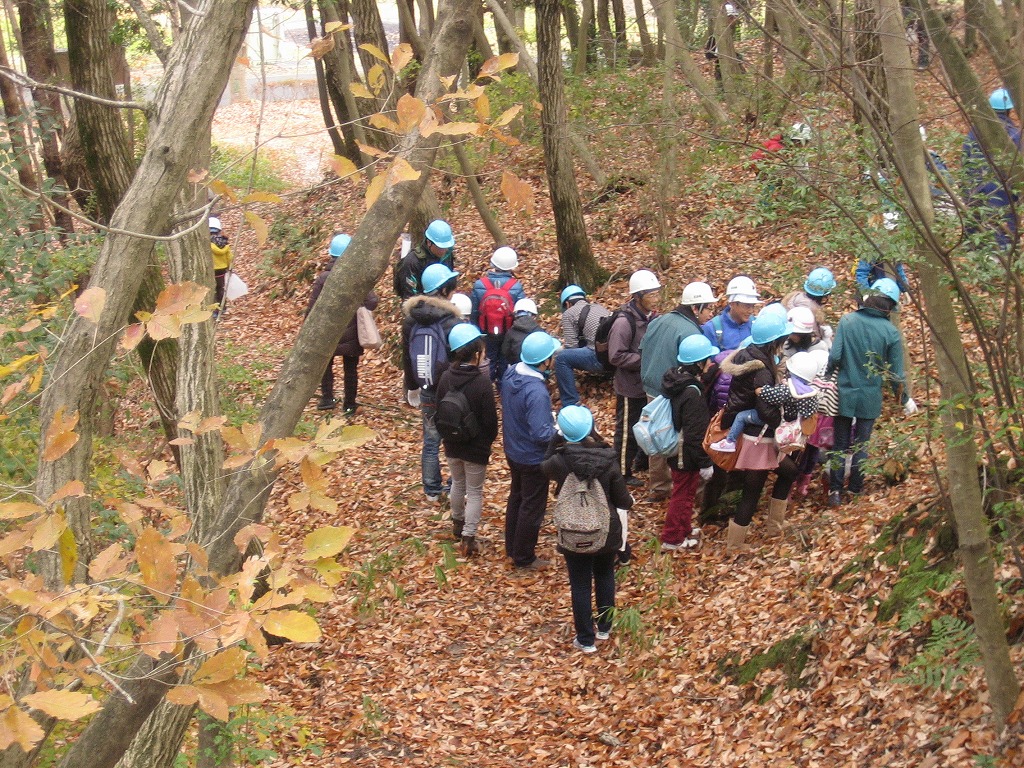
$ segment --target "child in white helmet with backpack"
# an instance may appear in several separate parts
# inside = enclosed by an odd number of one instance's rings
[[[501,246],[495,250],[490,259],[491,268],[475,281],[471,294],[472,307],[471,320],[486,336],[487,355],[490,363],[491,379],[499,386],[508,364],[501,353],[504,337],[515,322],[515,303],[527,297],[522,285],[513,272],[518,266],[518,256],[515,250],[508,246]]]

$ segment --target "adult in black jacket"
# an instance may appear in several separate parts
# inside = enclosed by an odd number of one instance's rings
[[[480,367],[486,354],[483,334],[474,326],[468,323],[459,323],[449,333],[449,345],[451,349],[450,368],[441,376],[437,389],[437,402],[441,402],[450,390],[457,389],[465,396],[479,427],[477,435],[469,440],[457,441],[441,437],[452,478],[450,496],[454,536],[461,541],[464,554],[469,558],[479,552],[476,534],[482,511],[483,488],[487,464],[499,429],[493,384]]]
[[[765,402],[757,393],[762,387],[774,385],[781,380],[777,360],[781,359],[782,348],[793,327],[781,316],[761,314],[752,323],[752,344],[722,363],[722,373],[733,376],[722,419],[722,426],[728,428],[740,411],[756,408],[764,426],[749,424],[737,444],[738,453],[736,471],[743,471],[742,495],[728,528],[727,547],[729,551],[747,550],[746,536],[768,475],[775,470],[777,477],[772,493],[766,535],[781,535],[791,486],[798,475],[797,466],[789,456],[780,456],[774,440],[774,433],[782,418],[778,408]]]
[[[628,510],[634,503],[618,466],[616,453],[593,433],[593,415],[583,406],[569,406],[559,411],[558,424],[562,434],[553,441],[549,457],[541,465],[548,479],[555,480],[558,492],[571,472],[581,480],[597,479],[608,502],[609,532],[605,546],[596,554],[581,554],[558,547],[558,551],[565,557],[569,579],[575,628],[574,647],[586,653],[596,652],[595,639],[606,640],[610,635],[615,598],[615,581],[614,566],[617,553],[624,547],[624,511],[621,518],[618,510]],[[596,598],[598,612],[596,631],[592,609],[592,593]]]
[[[710,421],[710,414],[701,377],[711,364],[711,360],[720,350],[699,333],[684,338],[678,345],[676,359],[679,365],[666,371],[663,376],[662,394],[671,401],[674,428],[681,434],[680,450],[667,458],[672,480],[672,489],[660,539],[662,550],[690,549],[699,546],[700,529],[692,526],[694,500],[701,480],[710,480],[713,473],[712,462],[703,449],[702,442]]]

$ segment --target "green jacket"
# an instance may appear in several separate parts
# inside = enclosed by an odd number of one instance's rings
[[[700,326],[692,316],[692,309],[681,305],[670,312],[655,318],[648,327],[640,346],[641,356],[641,377],[645,393],[652,398],[661,395],[664,374],[670,369],[677,366],[678,347],[683,338],[701,333]]]
[[[901,335],[884,312],[870,307],[863,307],[844,316],[839,322],[829,357],[829,371],[838,368],[839,412],[842,417],[872,419],[880,417],[882,406],[882,389],[885,378],[889,380],[894,393],[900,394],[903,404],[909,399],[904,389],[904,364]]]

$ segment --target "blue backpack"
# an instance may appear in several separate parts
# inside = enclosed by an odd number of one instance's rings
[[[681,435],[674,427],[671,400],[663,396],[657,396],[642,409],[639,419],[633,427],[633,432],[640,449],[649,456],[655,455],[670,456],[675,455],[680,445]]]
[[[419,387],[431,390],[436,389],[438,378],[448,363],[448,352],[442,320],[429,325],[415,325],[410,335],[409,352],[415,379]]]

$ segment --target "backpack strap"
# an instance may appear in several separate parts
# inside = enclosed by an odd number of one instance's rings
[[[480,279],[484,288],[485,288],[485,292],[494,288],[493,284],[485,272],[482,274]]]
[[[592,303],[587,302],[585,307],[577,319],[577,330],[578,346],[582,347],[587,345],[587,341],[584,333],[587,319],[593,307]]]
[[[721,313],[712,317],[712,324],[716,334],[717,344],[718,348],[722,348],[724,333],[723,322],[722,324]]]

